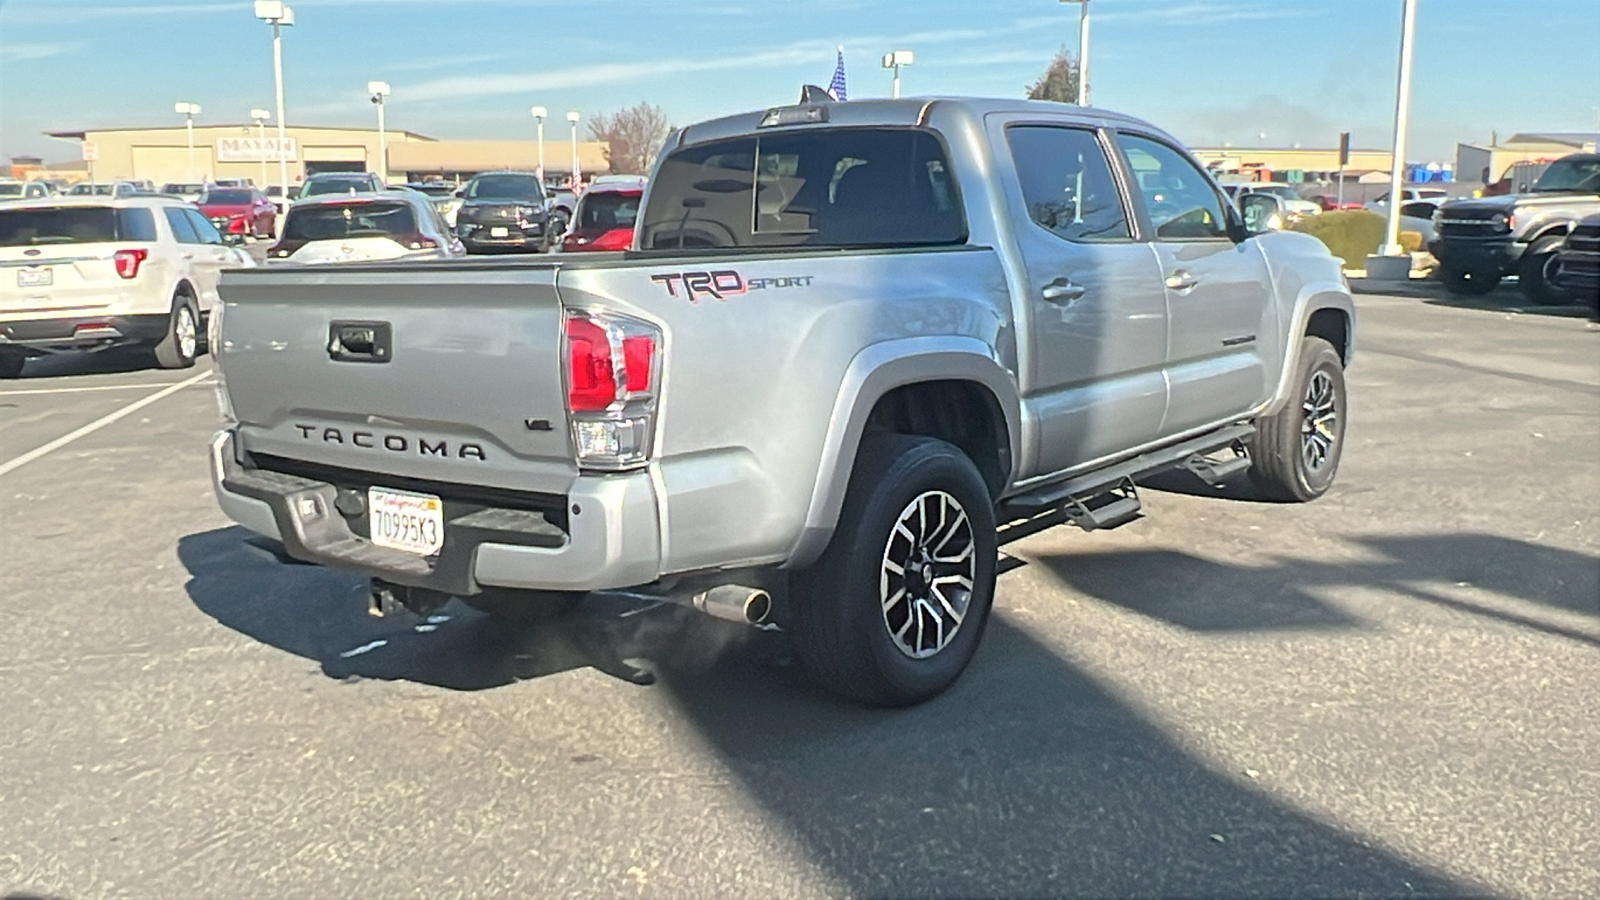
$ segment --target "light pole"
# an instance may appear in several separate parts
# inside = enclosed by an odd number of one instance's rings
[[[176,113],[185,116],[188,159],[188,176],[190,180],[196,180],[197,176],[194,157],[194,144],[193,117],[201,112],[201,106],[188,102],[178,102],[173,106]]]
[[[1416,5],[1415,0],[1403,0],[1403,13],[1394,133],[1393,137],[1391,175],[1385,243],[1380,255],[1393,257],[1405,255],[1399,243],[1400,211],[1403,205],[1404,173]]]
[[[1078,33],[1078,79],[1076,104],[1082,107],[1088,106],[1089,44],[1089,0],[1059,0],[1063,3],[1080,3],[1080,17]]]
[[[267,173],[265,145],[265,123],[271,118],[271,114],[268,110],[257,108],[250,110],[250,115],[256,126],[258,142],[258,151],[260,158],[261,178],[260,187],[264,194],[267,184]]]
[[[538,159],[537,174],[539,179],[541,191],[545,191],[544,121],[548,115],[548,109],[543,106],[533,106],[530,110],[532,117],[536,120],[538,153]]]
[[[367,90],[373,103],[377,109],[379,140],[379,174],[380,180],[386,187],[388,182],[388,169],[385,122],[385,102],[391,91],[390,85],[383,81],[368,81]]]
[[[566,115],[566,119],[571,125],[571,177],[574,196],[577,192],[580,176],[577,136],[577,127],[581,117],[580,113],[576,111],[569,111]]]
[[[279,0],[255,0],[254,9],[256,17],[271,24],[273,28],[273,56],[276,102],[278,144],[276,150],[279,162],[279,177],[283,202],[287,205],[290,200],[287,165],[287,143],[285,127],[284,96],[281,45],[281,27],[294,25],[294,14],[292,8]]]
[[[909,66],[913,64],[914,58],[913,52],[909,50],[896,50],[882,55],[882,68],[893,69],[892,97],[900,98],[900,69],[904,66]]]

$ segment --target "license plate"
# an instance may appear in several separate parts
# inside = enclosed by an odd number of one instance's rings
[[[379,546],[427,556],[438,553],[444,542],[442,503],[438,496],[372,487],[368,491],[369,528],[371,540]]]
[[[17,286],[22,287],[28,287],[47,286],[53,284],[53,270],[47,267],[18,268],[17,275]]]
[[[497,227],[499,226],[490,228],[490,234],[492,238],[504,238],[509,236],[509,231],[508,227]]]

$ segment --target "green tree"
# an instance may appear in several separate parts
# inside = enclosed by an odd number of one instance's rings
[[[1072,103],[1076,102],[1080,75],[1078,61],[1063,47],[1053,58],[1044,72],[1027,90],[1027,99]]]

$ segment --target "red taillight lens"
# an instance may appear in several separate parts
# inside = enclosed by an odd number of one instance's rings
[[[609,335],[604,327],[587,317],[569,316],[567,320],[567,336],[569,367],[569,385],[568,408],[573,411],[602,411],[618,400],[616,388]]]
[[[124,279],[132,279],[137,276],[142,263],[148,258],[148,251],[144,249],[119,250],[112,255],[117,274]]]
[[[622,340],[623,347],[626,391],[630,393],[644,393],[650,391],[650,377],[655,348],[655,341],[649,336],[627,336]]]
[[[433,249],[438,248],[438,243],[432,238],[419,233],[411,233],[413,234],[398,235],[393,238],[407,248],[412,250]]]

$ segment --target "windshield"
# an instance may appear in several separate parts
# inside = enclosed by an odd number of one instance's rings
[[[111,195],[113,186],[108,184],[79,184],[73,186],[70,191],[71,195],[81,196],[88,195]]]
[[[289,213],[283,232],[283,240],[290,241],[338,240],[349,237],[404,235],[417,233],[418,229],[410,205],[402,201],[355,201],[347,203],[332,203],[293,207]]]
[[[647,249],[815,246],[819,247],[938,245],[962,243],[966,237],[964,221],[943,147],[931,133],[912,129],[876,128],[838,128],[826,130],[770,134],[711,142],[677,150],[662,162],[641,226],[640,246]]]
[[[537,203],[542,202],[544,196],[537,177],[530,175],[506,174],[480,176],[472,180],[467,187],[465,196],[470,199],[510,200]]]
[[[229,189],[207,191],[200,199],[201,205],[249,205],[253,202],[251,192],[245,190]]]
[[[0,184],[0,196],[21,196],[23,192],[23,185],[20,183],[7,183],[5,184]]]
[[[163,186],[162,192],[169,194],[198,194],[204,191],[204,185],[195,183],[169,183]]]
[[[580,203],[577,228],[584,232],[602,232],[620,228],[633,229],[642,197],[640,193],[603,192],[587,194]]]
[[[0,247],[111,242],[118,239],[116,214],[113,209],[106,207],[81,207],[70,207],[0,210]]]
[[[1600,192],[1600,156],[1580,159],[1564,159],[1553,162],[1538,179],[1532,189],[1533,192]]]

